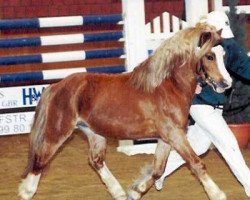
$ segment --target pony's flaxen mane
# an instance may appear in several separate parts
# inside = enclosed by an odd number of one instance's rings
[[[163,42],[155,51],[151,56],[135,68],[131,75],[130,82],[135,88],[140,89],[146,92],[152,92],[158,86],[159,86],[164,79],[170,77],[174,68],[177,67],[182,66],[187,63],[196,56],[195,51],[199,44],[200,37],[203,31],[207,29],[206,25],[202,25],[204,26],[199,25],[198,27],[193,28],[189,28],[182,30],[177,33],[172,37]],[[204,50],[201,51],[204,53]]]

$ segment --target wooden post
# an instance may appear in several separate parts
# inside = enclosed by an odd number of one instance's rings
[[[145,30],[145,17],[144,0],[122,0],[122,5],[124,20],[124,27],[125,41],[126,61],[127,71],[131,71],[140,63],[145,60],[148,56],[146,47]]]
[[[144,0],[122,0],[122,5],[124,20],[125,47],[126,55],[126,63],[127,71],[132,71],[137,65],[143,61],[148,57],[146,45],[145,32],[145,17]],[[119,140],[119,146],[132,145],[133,145],[133,140]]]

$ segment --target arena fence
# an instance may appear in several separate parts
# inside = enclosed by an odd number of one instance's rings
[[[0,73],[0,81],[1,85],[12,83],[19,85],[14,87],[2,87],[0,90],[0,103],[1,107],[0,122],[0,135],[4,135],[26,133],[30,132],[30,127],[34,114],[34,109],[43,91],[49,84],[30,85],[26,86],[22,84],[26,81],[40,81],[61,79],[72,73],[85,71],[90,72],[122,73],[126,70],[124,65],[116,65],[110,66],[72,68],[51,70],[33,71],[26,71],[15,73]],[[124,48],[114,48],[110,49],[103,49],[85,50],[58,52],[49,52],[38,54],[0,56],[0,67],[8,66],[33,65],[40,63],[52,63],[69,62],[76,61],[92,59],[111,58],[121,58],[125,53]],[[64,27],[105,24],[118,24],[122,25],[123,18],[121,14],[107,15],[86,16],[58,17],[15,20],[0,20],[0,30],[3,31],[15,29],[28,29]],[[37,37],[10,38],[0,39],[0,48],[28,48],[32,46],[48,46],[74,44],[90,42],[115,41],[120,41],[123,37],[123,31],[116,31],[114,32],[103,32],[80,34],[53,35]]]
[[[0,72],[0,135],[8,135],[25,133],[29,133],[34,114],[35,107],[43,91],[50,83],[61,79],[75,72],[120,73],[132,70],[136,65],[147,57],[147,51],[145,47],[145,41],[141,35],[145,26],[144,4],[143,0],[134,1],[122,0],[123,14],[80,16],[49,17],[26,19],[16,19],[0,20]],[[105,24],[119,26],[118,31],[108,30],[103,31],[99,30],[93,33],[82,33],[81,30],[73,34],[54,34],[38,36],[34,35],[32,31],[27,31],[24,37],[17,37],[10,31],[15,31],[20,29],[29,30],[55,29],[60,27],[64,29],[87,26],[93,26],[98,27]],[[95,43],[90,47],[93,49],[81,49],[57,52],[62,49],[67,45],[83,44],[84,43]],[[84,66],[70,67],[73,63],[81,61],[89,61],[95,59],[95,66]],[[107,48],[101,43],[105,42],[118,42],[123,44]],[[50,63],[53,65],[66,65],[69,67],[57,68],[48,68],[46,64]],[[34,48],[46,48],[46,52],[33,53]],[[135,17],[133,10],[136,8],[138,12]],[[110,60],[111,64],[107,64],[106,60]],[[9,30],[11,35],[7,34]],[[118,59],[118,62],[113,61]]]

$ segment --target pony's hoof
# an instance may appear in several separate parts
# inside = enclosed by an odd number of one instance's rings
[[[155,181],[155,185],[154,183],[156,190],[160,191],[161,189],[162,191],[163,186],[163,182],[164,181],[159,180]]]
[[[31,200],[33,196],[33,195],[28,192],[19,192],[18,196],[19,198],[19,200]]]
[[[35,192],[31,189],[26,188],[26,185],[23,183],[22,183],[19,188],[18,191],[18,195],[20,199],[21,200],[31,200],[34,195]]]
[[[127,197],[120,197],[115,200],[127,200]]]
[[[127,200],[128,199],[126,195],[121,195],[123,196],[116,197],[115,200]]]
[[[19,195],[18,195],[20,199],[21,200],[31,200],[33,196],[34,195],[26,191],[22,191],[24,192],[19,192]]]
[[[227,200],[226,194],[223,192],[222,192],[218,195],[218,199],[216,200]]]
[[[218,200],[227,200],[226,194],[223,192],[222,192]]]
[[[221,193],[217,193],[211,196],[210,195],[210,200],[227,200],[226,194],[223,192],[219,192]]]
[[[128,193],[128,198],[126,199],[131,200],[139,200],[141,198],[141,194],[133,190],[130,190]]]
[[[250,199],[250,187],[245,187],[246,196],[247,195]]]

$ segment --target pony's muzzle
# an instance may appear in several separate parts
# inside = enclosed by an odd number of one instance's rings
[[[223,93],[226,89],[228,89],[232,86],[232,82],[228,81],[224,79],[220,81],[216,84],[216,87],[214,84],[215,90],[215,91],[219,93]]]
[[[227,81],[228,80],[223,79],[223,80],[219,82],[218,86],[222,88],[227,89],[231,87],[232,83]]]

